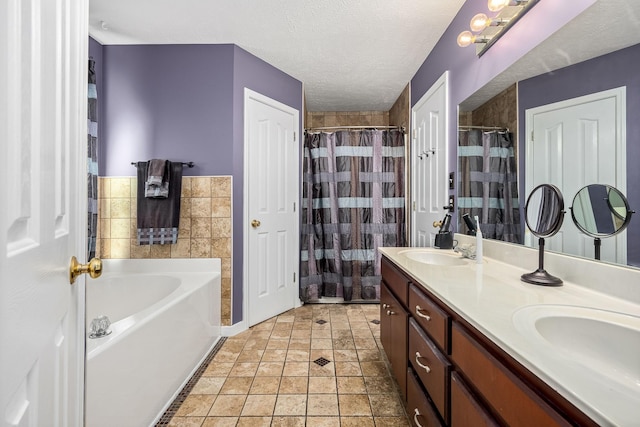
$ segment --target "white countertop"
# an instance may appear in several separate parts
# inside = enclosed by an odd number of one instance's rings
[[[536,339],[512,319],[524,307],[538,305],[587,307],[640,317],[640,306],[635,299],[636,293],[629,301],[565,280],[563,286],[551,287],[533,285],[521,281],[519,276],[537,269],[537,251],[507,245],[508,252],[515,250],[519,258],[518,263],[530,262],[530,270],[500,261],[499,241],[484,245],[484,263],[478,264],[473,260],[462,266],[430,265],[409,259],[402,252],[412,248],[379,248],[381,252],[463,318],[493,341],[506,352],[601,425],[622,426],[640,426],[640,353],[636,354],[637,366],[621,385],[600,371],[593,373],[593,363],[588,366],[583,362]],[[640,270],[623,271],[625,281],[635,278],[635,284],[640,289]],[[593,265],[582,270],[609,268],[613,267],[585,261]],[[610,280],[616,280],[615,271],[606,271]],[[454,253],[450,250],[430,249],[444,253]],[[559,276],[556,271],[549,271],[552,275]],[[637,347],[639,343],[628,343]],[[466,236],[458,236],[461,241]],[[497,258],[489,257],[493,253]],[[573,262],[569,256],[567,262]]]

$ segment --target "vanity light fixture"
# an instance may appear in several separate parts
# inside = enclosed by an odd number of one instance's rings
[[[478,13],[471,19],[470,26],[470,30],[464,31],[459,34],[457,40],[457,44],[461,47],[466,47],[472,44],[476,44],[476,52],[479,57],[494,43],[522,16],[540,0],[488,0],[488,9],[492,12],[497,12],[496,16],[490,17],[484,13]]]
[[[472,19],[470,23],[470,27],[471,31],[476,32],[481,32],[486,28],[490,26],[506,25],[510,21],[507,19],[503,19],[489,18],[485,13],[480,13],[475,15]]]
[[[480,37],[474,34],[470,31],[463,31],[458,35],[457,42],[460,47],[466,47],[474,43],[486,43],[490,40]]]

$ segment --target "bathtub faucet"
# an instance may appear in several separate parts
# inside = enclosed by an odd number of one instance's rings
[[[100,338],[110,334],[111,330],[109,329],[111,322],[107,316],[102,315],[92,320],[89,330],[89,338]]]

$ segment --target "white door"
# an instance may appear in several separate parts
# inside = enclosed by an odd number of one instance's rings
[[[618,188],[622,193],[626,193],[625,140],[625,88],[623,87],[527,110],[525,123],[527,139],[526,156],[526,195],[539,184],[548,183],[556,185],[563,194],[566,213],[564,223],[558,235],[549,239],[545,244],[549,249],[579,256],[594,258],[594,239],[581,233],[572,221],[570,209],[574,197],[581,188],[590,184],[607,184]],[[602,239],[601,260],[626,264],[626,235],[624,232],[615,237]],[[531,246],[538,242],[527,230],[525,243]]]
[[[88,5],[86,0],[1,0],[0,5],[0,197],[3,206],[0,210],[0,426],[83,426],[84,296],[84,278],[70,286],[68,275],[70,256],[75,255],[84,261],[86,250],[86,155]]]
[[[411,241],[411,246],[432,247],[438,230],[432,222],[442,220],[447,212],[444,208],[448,203],[447,152],[448,96],[448,71],[437,81],[412,109],[412,123],[413,129],[412,136],[411,163],[412,208]]]
[[[299,142],[296,137],[300,114],[296,110],[245,88],[245,273],[245,293],[248,297],[248,308],[245,312],[250,326],[288,310],[299,304],[297,278],[299,263],[299,216],[297,207],[299,195]]]

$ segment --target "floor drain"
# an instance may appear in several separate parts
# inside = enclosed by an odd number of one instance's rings
[[[320,325],[327,323],[327,321],[321,319],[321,320],[316,321],[317,324],[322,324]]]
[[[376,319],[372,320],[371,319],[371,323],[378,325],[380,324],[380,320]]]
[[[331,362],[323,357],[322,357],[315,360],[314,359],[314,363],[315,363],[320,366],[324,366]]]

